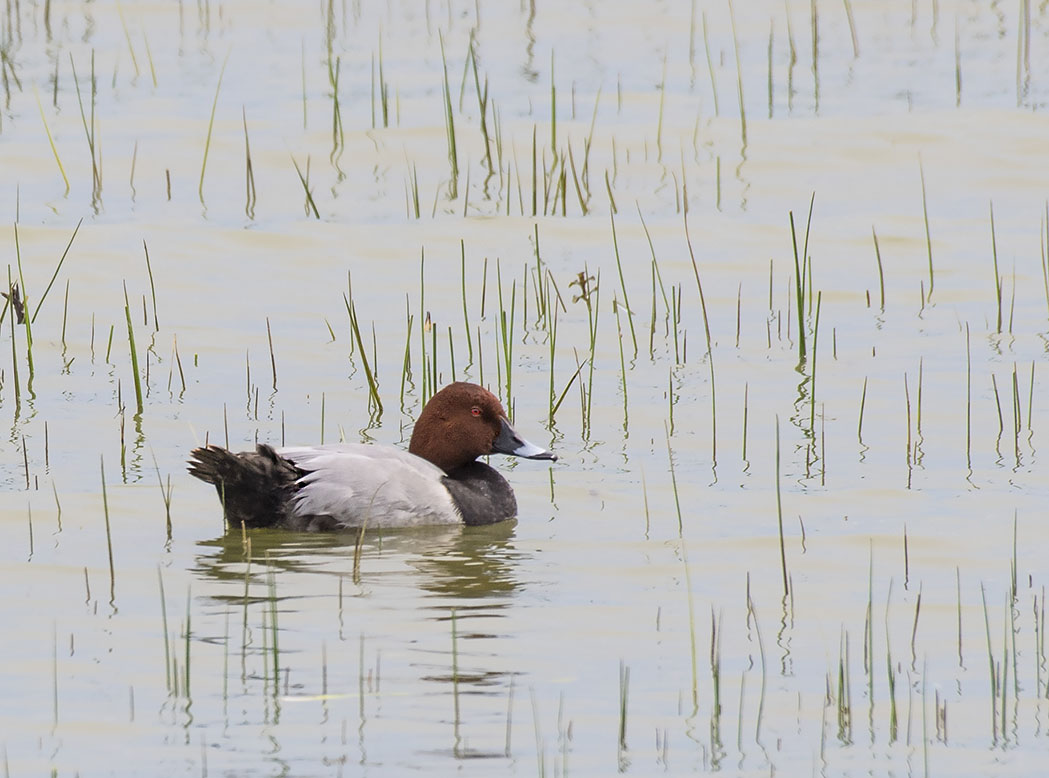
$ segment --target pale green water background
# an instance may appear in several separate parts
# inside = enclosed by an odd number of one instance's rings
[[[1045,261],[1049,12],[1040,2],[737,2],[715,3],[80,3],[6,3],[0,16],[0,207],[5,255],[35,311],[31,369],[22,326],[0,368],[0,414],[10,423],[0,448],[0,661],[0,753],[3,775],[592,775],[629,774],[1042,776],[1049,767],[1049,684],[1044,623],[1047,474],[1049,303]],[[225,532],[216,494],[184,473],[186,453],[201,442],[364,440],[404,445],[423,397],[423,342],[431,360],[436,333],[438,384],[464,377],[488,384],[511,404],[519,430],[562,455],[558,464],[498,461],[518,492],[520,522],[487,528],[367,535],[355,570],[354,537]],[[810,358],[799,364],[790,212],[812,268],[804,310]],[[365,372],[344,305],[347,278],[385,411],[370,414]],[[588,312],[572,282],[582,270],[598,277],[592,385]],[[451,197],[441,44],[443,40],[460,170]],[[553,357],[535,280],[561,295]],[[145,408],[137,414],[123,290],[135,332]],[[487,176],[477,86],[488,85],[485,115],[495,173]],[[789,595],[784,596],[776,485],[780,486]],[[79,220],[84,220],[47,298],[43,293]],[[512,374],[507,398],[501,310],[505,311]],[[713,343],[709,354],[695,271],[701,278]],[[246,194],[246,131],[256,192]],[[873,227],[885,272],[882,309]],[[553,422],[549,407],[576,373]],[[406,341],[413,371],[401,388]]]

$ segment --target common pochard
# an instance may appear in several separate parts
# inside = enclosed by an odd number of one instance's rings
[[[260,443],[254,452],[234,453],[213,444],[192,450],[188,471],[194,476],[216,486],[230,525],[249,528],[275,526],[301,531],[323,531],[361,527],[403,527],[438,524],[486,525],[516,517],[517,505],[513,490],[502,475],[476,457],[497,453],[539,460],[557,460],[556,455],[521,438],[512,427],[501,404],[493,394],[475,383],[457,382],[444,387],[429,400],[415,424],[408,451],[385,445],[345,444],[276,448]]]

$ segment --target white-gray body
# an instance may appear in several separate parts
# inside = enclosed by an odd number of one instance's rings
[[[345,527],[372,526],[395,527],[462,523],[463,517],[445,484],[446,474],[442,469],[422,458],[391,446],[355,444],[336,444],[320,446],[289,447],[277,449],[277,454],[307,473],[295,482],[300,487],[291,498],[292,506],[289,518],[299,517],[330,516],[337,523]]]

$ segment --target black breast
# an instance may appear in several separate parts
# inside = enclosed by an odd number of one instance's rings
[[[517,503],[511,486],[495,469],[486,464],[474,461],[451,472],[442,480],[460,511],[466,525],[479,525],[490,524],[514,518],[517,512]]]

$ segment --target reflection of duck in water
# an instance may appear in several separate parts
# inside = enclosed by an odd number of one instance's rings
[[[473,598],[507,595],[516,590],[519,584],[514,572],[515,562],[524,555],[512,544],[516,522],[511,521],[482,527],[442,526],[367,533],[361,540],[359,575],[364,585],[380,585],[405,575],[412,576],[412,586],[443,596]],[[246,571],[259,582],[268,570],[294,571],[348,578],[354,577],[355,535],[344,534],[290,533],[286,531],[255,530],[250,535],[250,545],[246,545],[238,531],[199,544],[203,550],[197,558],[196,573],[203,577],[237,584],[229,595],[241,601]],[[381,560],[396,560],[403,563],[392,567]],[[250,561],[251,571],[244,568]]]
[[[405,527],[436,524],[483,525],[514,518],[518,506],[511,486],[493,467],[475,460],[480,456],[499,453],[531,459],[557,460],[555,455],[520,438],[512,427],[498,398],[478,385],[457,381],[432,396],[415,424],[408,453],[394,447],[350,444],[276,449],[260,444],[255,452],[233,453],[214,445],[193,450],[189,473],[217,487],[229,524],[251,528],[273,526],[295,530],[318,531],[360,527]]]
[[[421,574],[420,585],[434,594],[465,598],[481,598],[512,593],[520,586],[515,574],[516,562],[528,555],[513,543],[516,522],[511,521],[480,527],[461,530],[455,541],[444,547],[431,547],[409,563]]]
[[[337,628],[339,652],[350,650],[359,633],[362,658],[366,636],[371,654],[390,645],[409,658],[407,672],[427,685],[423,695],[434,700],[433,687],[444,693],[484,695],[503,711],[508,687],[515,673],[500,663],[491,667],[487,640],[500,640],[510,623],[502,618],[510,614],[521,585],[517,563],[529,553],[518,549],[514,538],[515,520],[480,527],[436,526],[407,529],[377,529],[364,533],[303,533],[275,530],[232,531],[201,543],[192,574],[200,582],[193,585],[194,594],[205,591],[209,600],[228,613],[244,609],[244,623],[254,625],[262,618],[262,634],[245,631],[243,652],[266,653],[266,613],[279,608],[282,651],[298,651],[302,645],[316,645],[318,635],[332,643],[331,631]],[[419,641],[414,628],[418,620],[440,625],[437,630],[457,629],[458,649],[447,640]],[[502,751],[480,752],[456,742],[456,757],[501,757]],[[365,701],[361,698],[358,737],[363,751],[365,740]],[[356,697],[354,688],[332,687],[333,697]],[[354,550],[360,537],[359,576],[355,574]],[[455,672],[448,674],[453,662],[458,662]],[[454,613],[458,627],[449,625]],[[297,677],[296,664],[288,673]],[[456,661],[448,652],[458,650]]]

